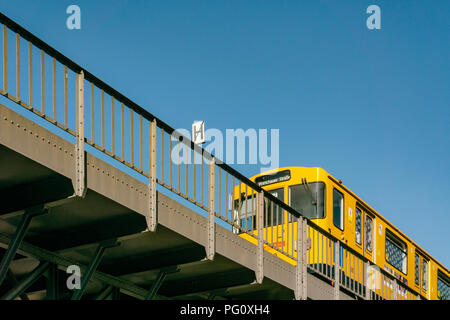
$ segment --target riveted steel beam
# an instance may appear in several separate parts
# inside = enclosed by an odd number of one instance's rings
[[[14,237],[10,243],[6,251],[0,264],[0,285],[2,284],[17,250],[21,243],[25,235],[32,218],[38,215],[43,214],[47,209],[40,205],[25,210],[21,220],[17,227]]]
[[[28,275],[22,280],[13,288],[0,298],[0,300],[13,300],[17,297],[22,294],[47,271],[51,263],[45,262],[39,265],[35,270]]]

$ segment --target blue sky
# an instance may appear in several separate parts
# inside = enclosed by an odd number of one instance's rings
[[[335,176],[446,266],[450,265],[449,245],[450,207],[450,122],[449,21],[450,4],[447,0],[430,2],[413,0],[381,1],[248,1],[43,1],[1,0],[0,7],[2,12],[94,74],[176,128],[190,128],[193,120],[204,119],[208,127],[223,130],[227,128],[280,128],[280,166],[320,166]],[[67,30],[66,25],[66,9],[72,3],[81,7],[82,30]],[[375,3],[381,7],[381,30],[368,30],[366,26],[366,7]],[[249,176],[259,172],[259,166],[239,166],[242,172]]]

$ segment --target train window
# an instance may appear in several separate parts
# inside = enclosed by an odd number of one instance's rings
[[[243,230],[252,230],[256,228],[256,212],[257,204],[256,195],[252,196],[254,197],[250,196],[241,200],[241,204],[239,212],[239,216],[240,226]],[[237,202],[236,207],[240,204],[238,203]]]
[[[313,182],[309,183],[305,183],[298,185],[292,186],[289,188],[290,202],[291,207],[299,212],[307,218],[313,219],[324,218],[325,216],[324,204],[325,194],[325,183],[321,182]]]
[[[438,292],[437,293],[438,299],[443,300],[450,300],[450,279],[446,276],[439,270],[438,269],[437,288]]]
[[[373,228],[372,224],[373,222],[371,217],[367,216],[366,217],[366,248],[370,253],[372,250],[372,238],[373,240],[372,232]]]
[[[344,202],[344,198],[343,194],[336,189],[333,189],[333,222],[335,226],[342,230],[344,229]]]
[[[266,203],[265,201],[264,227],[273,226],[278,224],[282,224],[284,223],[283,218],[283,212],[284,210],[280,207],[272,202],[269,202],[268,207],[267,209],[266,207]],[[271,194],[283,202],[284,202],[284,190],[285,189],[282,188],[278,189],[269,191],[270,195]]]
[[[428,265],[426,260],[424,258],[422,261],[422,286],[423,290],[427,290],[427,265]]]
[[[401,240],[387,229],[386,230],[385,247],[385,251],[386,261],[395,268],[405,274],[407,273],[407,248],[406,243]]]
[[[420,274],[420,260],[418,254],[415,254],[415,284],[418,285],[420,284],[420,278],[419,280]]]
[[[362,236],[361,237],[362,225],[362,214],[360,209],[358,208],[356,208],[355,219],[355,241],[359,244],[361,244]]]

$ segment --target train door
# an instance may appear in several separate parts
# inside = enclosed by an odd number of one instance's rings
[[[356,246],[359,250],[358,251],[362,254],[363,254],[364,246],[364,212],[362,208],[358,205],[356,205],[355,212],[355,238],[354,240],[356,244]]]
[[[374,237],[375,239],[374,228],[374,216],[369,213],[365,211],[364,212],[364,220],[363,233],[364,235],[362,241],[364,256],[373,262],[374,260],[375,244]]]

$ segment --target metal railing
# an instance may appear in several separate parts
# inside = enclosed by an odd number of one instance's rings
[[[76,193],[82,196],[85,192],[83,164],[85,143],[127,166],[148,179],[150,196],[150,215],[148,219],[150,230],[156,230],[156,183],[209,213],[207,257],[213,259],[216,218],[225,221],[237,233],[246,234],[253,243],[258,246],[256,278],[261,283],[263,276],[263,251],[271,249],[296,266],[296,298],[307,299],[306,282],[307,270],[333,283],[335,287],[335,298],[339,298],[339,289],[344,288],[359,298],[404,299],[416,298],[417,294],[396,280],[384,270],[379,271],[381,281],[379,285],[369,287],[368,276],[369,261],[304,217],[298,212],[176,131],[170,126],[8,18],[0,13],[2,28],[3,76],[1,94],[54,125],[76,137]],[[8,59],[11,49],[8,39],[13,39],[15,46],[15,60]],[[14,78],[15,92],[11,90],[9,78]]]

